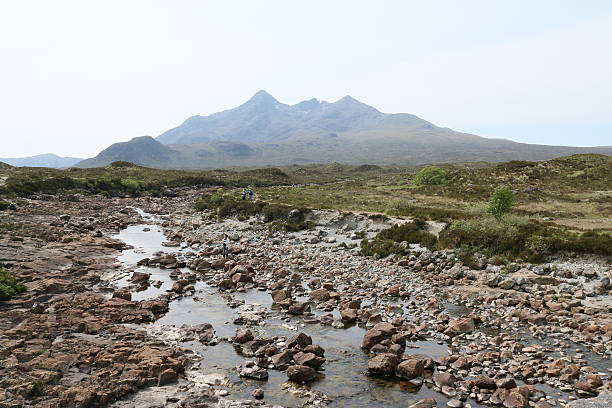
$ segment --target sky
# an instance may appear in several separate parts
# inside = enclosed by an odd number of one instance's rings
[[[412,113],[439,126],[486,136],[531,143],[584,146],[612,145],[612,0],[509,0],[415,1],[403,0],[280,0],[68,1],[0,0],[0,158],[52,153],[64,156],[90,157],[111,144],[144,135],[157,136],[194,115],[205,115],[240,105],[262,88],[282,102],[291,104],[314,97],[331,102],[348,95],[388,113]]]

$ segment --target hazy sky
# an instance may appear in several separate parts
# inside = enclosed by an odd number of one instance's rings
[[[438,125],[487,136],[535,143],[581,145],[612,145],[612,1],[569,0],[397,1],[372,0],[240,1],[108,1],[22,1],[0,0],[0,158],[53,152],[65,156],[91,157],[112,143],[143,135],[156,136],[195,114],[208,114],[240,105],[260,89],[265,89],[283,103],[294,103],[314,97],[331,102],[348,94],[385,112],[410,112]]]

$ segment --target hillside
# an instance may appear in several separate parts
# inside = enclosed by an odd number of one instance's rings
[[[0,161],[14,166],[23,167],[39,167],[62,168],[70,167],[84,159],[79,158],[69,157],[63,157],[53,154],[42,154],[40,155],[17,158],[0,158]]]
[[[164,133],[156,138],[138,138],[111,146],[94,158],[78,163],[79,167],[101,166],[119,160],[163,168],[210,168],[234,166],[253,166],[340,162],[348,164],[420,164],[438,162],[541,160],[579,153],[612,154],[612,147],[583,148],[524,144],[501,139],[489,139],[440,127],[410,114],[387,114],[347,96],[333,103],[324,102],[313,99],[290,105],[281,103],[264,91],[260,91],[240,107],[206,116],[192,116],[179,126]]]

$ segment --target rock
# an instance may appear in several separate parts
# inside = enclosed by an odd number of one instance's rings
[[[368,363],[368,371],[373,374],[378,375],[382,375],[387,376],[393,374],[399,362],[397,355],[389,353],[385,353],[383,354],[379,354],[371,358]]]
[[[281,290],[276,290],[271,292],[271,296],[274,302],[278,303],[291,298],[291,295],[289,291],[284,289],[279,289]]]
[[[264,390],[260,388],[257,388],[253,390],[251,394],[254,398],[258,399],[262,399],[264,396]]]
[[[313,353],[318,356],[320,357],[324,357],[325,351],[322,346],[316,345],[309,345],[305,347],[303,351],[309,353]]]
[[[483,375],[479,375],[471,380],[465,381],[465,387],[469,389],[473,387],[477,387],[479,389],[489,389],[493,390],[497,388],[495,381],[491,378],[487,376]]]
[[[286,372],[287,376],[288,376],[289,380],[302,383],[305,382],[309,382],[314,380],[316,374],[315,370],[310,367],[301,365],[293,365],[288,368]]]
[[[239,372],[240,377],[252,378],[259,380],[268,380],[268,372],[265,368],[257,366],[256,364],[251,367],[240,367]]]
[[[150,300],[140,301],[140,306],[142,309],[146,309],[150,311],[155,314],[159,314],[167,312],[169,309],[169,305],[167,299],[154,299]]]
[[[442,373],[436,373],[433,377],[433,378],[435,385],[441,388],[444,386],[453,387],[455,383],[456,380],[453,374],[446,372]]]
[[[372,347],[388,337],[380,331],[373,329],[369,329],[364,335],[362,342],[362,348],[368,350],[372,348]]]
[[[318,303],[323,302],[325,302],[330,299],[330,294],[328,290],[324,288],[320,288],[311,292],[309,296],[310,299]]]
[[[398,364],[395,371],[396,375],[401,378],[410,379],[416,378],[422,376],[424,371],[425,361],[419,358],[414,358],[405,360]]]
[[[282,352],[277,354],[276,354],[271,357],[272,363],[273,363],[275,367],[282,369],[288,366],[290,363],[292,359],[292,353],[290,350],[286,350]]]
[[[132,276],[131,279],[132,282],[137,283],[145,282],[149,281],[151,275],[147,273],[139,272],[135,271]]]
[[[475,328],[475,324],[473,318],[461,318],[450,322],[447,328],[443,333],[447,335],[453,337],[460,334],[468,333],[472,332]]]
[[[461,408],[464,406],[463,402],[457,399],[452,399],[447,402],[447,407],[452,408]]]
[[[159,374],[158,378],[158,382],[157,386],[163,386],[173,382],[177,381],[178,377],[177,373],[172,369],[166,369]]]
[[[432,398],[428,398],[426,399],[422,399],[411,405],[407,408],[435,408],[438,406],[436,400]]]
[[[248,342],[254,339],[254,337],[251,331],[247,329],[243,330],[240,330],[233,339],[233,342],[239,344],[243,344]]]
[[[304,333],[300,332],[301,333],[296,334],[287,340],[286,344],[287,348],[293,348],[297,346],[303,349],[304,348],[312,344],[312,338]]]
[[[113,292],[113,298],[117,298],[129,301],[131,301],[132,295],[130,291],[126,288],[122,288]]]
[[[295,364],[308,366],[317,369],[325,363],[325,358],[320,357],[312,353],[298,352],[293,356],[293,360],[297,363]]]

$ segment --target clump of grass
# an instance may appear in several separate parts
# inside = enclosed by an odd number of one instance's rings
[[[407,223],[400,225],[395,225],[378,233],[374,238],[361,240],[361,254],[365,256],[372,256],[376,254],[381,257],[387,256],[393,253],[398,254],[406,254],[408,250],[407,246],[398,245],[402,242],[406,242],[410,244],[417,243],[426,247],[432,247],[436,244],[437,238],[432,234],[427,231],[427,225],[425,221],[421,219],[416,219],[411,223]]]
[[[3,268],[0,268],[0,301],[9,300],[16,295],[21,293],[25,291],[26,287],[17,280],[13,273]]]
[[[10,203],[6,201],[0,199],[0,211],[4,211],[10,208]]]

